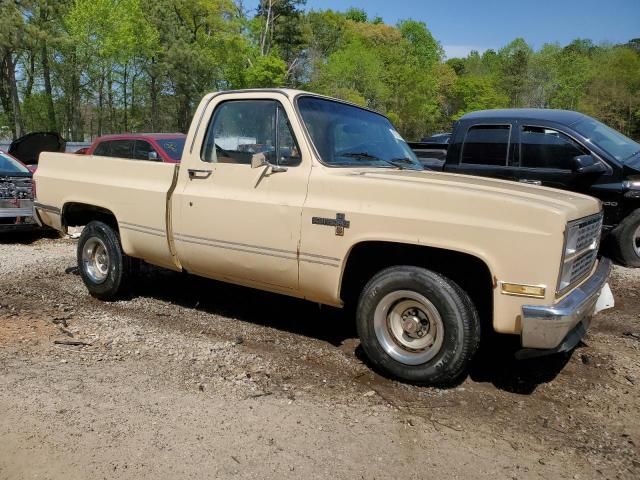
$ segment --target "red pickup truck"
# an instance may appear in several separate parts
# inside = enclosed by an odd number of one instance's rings
[[[129,134],[107,135],[98,137],[84,154],[138,160],[148,160],[166,163],[179,163],[185,143],[186,135],[178,133],[171,134],[167,133],[160,134]]]

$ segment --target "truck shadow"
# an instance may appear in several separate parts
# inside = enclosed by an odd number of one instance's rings
[[[280,295],[214,281],[190,275],[166,271],[143,266],[141,274],[132,294],[171,302],[184,308],[195,309],[213,314],[326,342],[337,348],[355,360],[362,362],[374,371],[375,367],[368,361],[357,340],[357,333],[352,312],[314,304],[306,301]],[[571,354],[560,354],[528,360],[516,360],[514,356],[519,347],[517,341],[509,336],[492,336],[485,339],[467,374],[454,383],[438,386],[444,388],[450,388],[458,386],[468,379],[480,383],[490,383],[498,389],[516,394],[531,395],[539,385],[550,382],[555,379],[569,361]],[[396,380],[377,370],[377,378],[389,380],[389,389]]]
[[[270,328],[327,342],[336,347],[341,345],[347,340],[357,336],[354,322],[347,321],[342,310],[312,303],[299,299],[215,281],[191,275],[157,270],[149,272],[149,267],[143,266],[143,272],[132,293],[135,296],[143,296],[171,302],[182,307],[198,310]]]
[[[553,381],[565,367],[572,356],[572,352],[562,353],[535,358],[519,360],[514,357],[520,347],[517,339],[513,339],[507,336],[497,336],[493,338],[484,339],[484,344],[474,359],[468,375],[473,381],[481,383],[490,383],[498,389],[517,394],[528,395],[534,393],[538,386]]]
[[[30,245],[44,238],[47,239],[53,239],[60,238],[60,236],[56,231],[52,230],[34,229],[33,230],[15,231],[9,231],[0,233],[0,244],[3,245],[17,244],[22,245]]]

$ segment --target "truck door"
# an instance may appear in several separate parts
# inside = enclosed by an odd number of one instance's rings
[[[465,133],[461,143],[457,149],[451,144],[452,154],[448,156],[444,171],[511,180],[515,180],[515,169],[512,163],[514,150],[512,138],[513,130],[511,123],[499,123],[497,124],[478,124],[469,126]]]
[[[211,118],[203,134],[195,136],[194,145],[186,162],[184,158],[172,204],[175,247],[179,259],[186,270],[207,277],[253,286],[270,286],[276,290],[292,290],[298,288],[298,249],[303,204],[306,196],[311,160],[307,150],[300,150],[301,132],[294,129],[288,119],[293,117],[291,106],[267,97],[262,99],[257,93],[258,99],[248,99],[231,95],[227,101],[212,102],[202,118]],[[272,166],[251,167],[255,156],[267,160]]]
[[[517,155],[519,165],[517,176],[520,182],[536,184],[562,189],[566,189],[583,193],[587,193],[598,176],[587,174],[579,174],[574,171],[574,157],[590,154],[589,150],[566,134],[556,129],[532,124],[522,123],[519,127],[519,147]]]

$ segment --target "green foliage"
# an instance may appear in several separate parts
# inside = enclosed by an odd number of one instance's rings
[[[250,88],[255,88],[278,87],[284,84],[286,73],[286,63],[280,58],[274,55],[258,57],[251,66],[246,70],[246,86]]]
[[[347,19],[357,23],[366,23],[368,20],[368,15],[366,11],[362,9],[355,8],[351,7],[346,11],[345,15]]]
[[[444,53],[440,44],[435,40],[425,23],[412,20],[403,20],[398,23],[398,28],[403,38],[407,41],[410,46],[410,53],[416,61],[420,62],[425,66],[432,66],[441,61]]]
[[[463,76],[457,78],[454,84],[451,92],[453,111],[454,111],[453,118],[458,119],[463,115],[472,111],[507,107],[509,103],[509,99],[507,95],[500,92],[489,76]]]

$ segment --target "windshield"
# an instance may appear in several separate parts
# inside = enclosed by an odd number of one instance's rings
[[[423,170],[422,166],[404,140],[389,121],[383,116],[363,109],[338,102],[305,95],[298,100],[298,106],[305,124],[322,161],[330,166],[359,166]]]
[[[627,137],[619,132],[596,120],[591,118],[586,118],[573,125],[573,128],[595,145],[599,147],[619,161],[623,162],[630,159],[640,152],[640,144]]]
[[[173,139],[161,139],[157,140],[158,145],[170,156],[173,160],[180,161],[185,144],[185,138],[175,138]]]
[[[7,155],[1,152],[0,153],[0,175],[19,173],[29,173],[29,170],[19,162]]]

